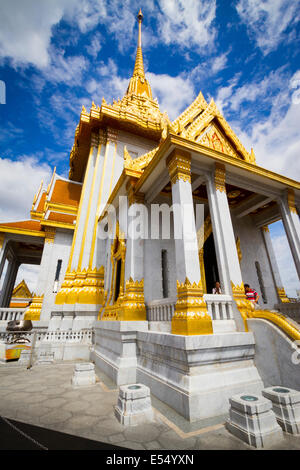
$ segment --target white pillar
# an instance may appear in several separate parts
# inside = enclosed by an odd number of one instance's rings
[[[282,197],[278,199],[279,208],[281,212],[282,220],[291,251],[295,264],[299,279],[300,279],[300,223],[299,218],[295,204],[295,200],[294,191],[290,188]]]
[[[265,244],[266,249],[270,264],[275,286],[277,293],[279,301],[286,302],[288,301],[283,285],[280,274],[273,247],[269,229],[268,226],[263,226],[261,229]]]
[[[186,152],[177,150],[172,153],[167,162],[169,170],[172,186],[172,196],[174,229],[176,266],[177,280],[181,283],[188,279],[191,283],[195,282],[198,284],[201,278],[196,227],[195,220],[192,190],[190,172],[190,168],[191,156]]]
[[[177,283],[177,301],[174,315],[172,319],[172,333],[179,335],[205,335],[213,333],[212,322],[212,318],[207,312],[207,308],[206,303],[203,297],[203,286],[201,280],[201,275],[199,259],[196,227],[191,182],[191,156],[188,152],[175,148],[166,161],[170,177],[172,188],[173,218],[174,224],[175,251]]]
[[[218,264],[219,275],[224,294],[233,294],[235,298],[238,291],[239,298],[241,299],[244,292],[242,277],[235,239],[225,185],[225,166],[216,163],[215,171],[207,179],[207,191],[213,230],[213,234]],[[238,331],[245,331],[245,325],[240,313],[237,309],[234,309],[234,317]]]

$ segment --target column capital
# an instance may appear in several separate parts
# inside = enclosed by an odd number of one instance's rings
[[[293,212],[297,214],[297,211],[295,203],[295,194],[293,189],[289,188],[287,191],[287,198],[288,206],[291,212]]]
[[[56,228],[52,227],[45,227],[45,243],[53,243],[54,241],[56,230]]]
[[[226,193],[225,181],[226,177],[226,172],[225,165],[218,163],[215,164],[215,170],[214,177],[215,186],[216,190],[221,191],[219,192],[224,192]]]
[[[108,127],[107,130],[107,141],[114,143],[118,142],[117,141],[118,135],[118,131],[119,130]]]
[[[91,147],[98,147],[99,141],[99,134],[95,132],[92,132],[91,135]]]
[[[105,129],[100,129],[99,132],[99,143],[105,145],[107,141],[107,133]]]
[[[191,154],[188,152],[181,149],[175,148],[171,153],[167,159],[166,164],[169,172],[171,183],[174,184],[179,180],[183,180],[183,181],[191,183]]]
[[[141,192],[135,192],[135,190],[134,190],[137,179],[133,178],[131,178],[127,184],[126,187],[128,199],[128,202],[129,206],[136,203],[137,204],[144,204],[145,198],[145,194]]]
[[[3,233],[0,232],[0,251],[2,247],[3,246],[5,237],[5,233],[1,232]]]

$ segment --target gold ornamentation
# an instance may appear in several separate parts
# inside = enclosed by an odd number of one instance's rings
[[[112,143],[116,143],[118,138],[118,131],[115,129],[111,128],[107,128],[107,141],[108,141]]]
[[[99,132],[99,143],[102,145],[106,145],[107,141],[107,133],[104,129],[100,129]]]
[[[262,226],[262,230],[267,233],[271,232],[270,231],[268,226]]]
[[[60,289],[57,294],[55,300],[55,304],[62,305],[66,303],[67,297],[73,285],[76,275],[76,271],[69,272],[67,271],[65,275],[65,277]]]
[[[296,323],[292,323],[285,317],[281,314],[273,312],[266,310],[254,310],[249,313],[249,318],[255,318],[268,320],[276,325],[286,333],[291,339],[299,341],[300,339],[300,328],[296,326]]]
[[[55,303],[60,305],[65,304],[92,304],[94,305],[103,304],[104,298],[104,267],[102,265],[98,270],[97,268],[79,271],[66,272],[65,278],[60,290],[59,291],[56,296]]]
[[[127,150],[126,145],[124,148],[124,168],[128,170],[135,170],[140,171],[144,169],[151,161],[156,153],[158,149],[158,147],[157,147],[143,155],[139,157],[134,159],[132,158]]]
[[[219,192],[224,192],[226,193],[225,181],[226,175],[225,166],[218,163],[216,163],[215,172],[215,184],[216,190],[221,191]]]
[[[179,180],[191,183],[191,156],[188,152],[182,151],[184,150],[175,149],[167,159],[167,165],[170,177],[171,183],[174,184]]]
[[[239,261],[241,264],[242,257],[242,253],[240,245],[240,239],[238,236],[236,242],[236,247]]]
[[[199,283],[192,283],[186,278],[184,283],[177,282],[177,301],[174,315],[172,319],[172,334],[183,335],[204,335],[213,333],[212,320],[209,314],[208,316],[206,303],[203,297],[203,287],[201,279]]]
[[[50,227],[48,226],[44,228],[45,232],[45,243],[49,243],[53,245],[56,232],[56,228],[54,227]]]
[[[238,309],[240,312],[244,322],[245,327],[245,331],[248,331],[248,328],[247,319],[252,311],[254,311],[254,306],[250,300],[248,300],[245,294],[245,290],[243,282],[241,285],[235,285],[231,280],[232,293]]]
[[[103,315],[102,320],[111,321],[111,320],[118,321],[146,321],[146,309],[144,299],[144,280],[139,281],[135,281],[131,278],[125,282],[125,294],[122,293],[114,304],[106,307]]]
[[[91,135],[91,147],[98,147],[99,141],[99,134],[98,134],[94,132],[92,132]]]
[[[297,211],[295,203],[295,195],[293,190],[292,189],[288,189],[287,197],[288,203],[288,204],[290,211],[297,214]]]
[[[1,233],[0,231],[0,250],[2,249],[4,242],[5,237],[5,233]]]
[[[290,301],[286,294],[285,289],[282,287],[277,287],[277,291],[279,298],[282,303],[289,303]]]
[[[40,316],[42,307],[43,301],[44,296],[36,296],[34,293],[33,297],[32,302],[29,307],[26,311],[24,316],[24,320],[29,320],[36,321],[40,320]]]
[[[255,164],[255,156],[252,148],[251,153],[247,152],[231,128],[218,109],[213,98],[208,105],[200,93],[194,102],[172,123],[172,127],[178,135],[198,142],[221,152]],[[219,127],[224,131],[224,136],[220,133]],[[216,123],[216,126],[210,124]]]

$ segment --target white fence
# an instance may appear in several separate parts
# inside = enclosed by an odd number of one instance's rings
[[[204,297],[207,305],[208,313],[212,318],[212,320],[233,320],[232,300],[231,296],[227,295],[221,295],[205,294]],[[175,311],[176,299],[172,298],[166,298],[152,301],[146,304],[147,318],[148,321],[171,321]]]
[[[233,317],[232,303],[232,299],[230,295],[224,295],[204,294],[204,298],[207,304],[208,313],[212,318],[212,320],[231,320],[235,317]]]
[[[176,299],[166,298],[152,301],[146,304],[147,320],[150,321],[171,321],[174,314],[175,309]]]
[[[17,320],[21,320],[23,317],[24,313],[26,309],[24,307],[23,309],[19,308],[0,308],[0,321],[6,321]]]

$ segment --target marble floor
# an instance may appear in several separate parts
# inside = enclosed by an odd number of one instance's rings
[[[117,402],[118,390],[109,378],[96,369],[97,381],[95,386],[80,388],[73,388],[71,381],[75,363],[61,363],[46,365],[35,365],[29,369],[16,363],[1,363],[0,368],[0,416],[3,417],[57,431],[114,445],[128,449],[147,450],[173,449],[180,450],[249,450],[253,449],[229,433],[225,428],[224,423],[227,416],[221,416],[212,420],[208,420],[192,423],[188,422],[165,404],[152,397],[152,403],[154,410],[154,422],[126,428],[118,422],[114,414],[114,407]],[[300,449],[300,438],[284,434],[283,441],[273,449]]]

